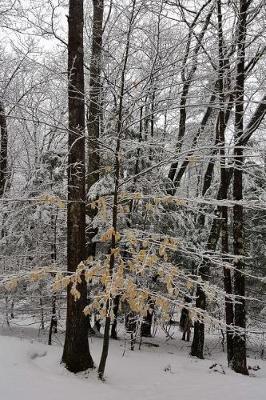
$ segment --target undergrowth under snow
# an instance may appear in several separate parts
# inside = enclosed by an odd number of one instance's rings
[[[198,360],[188,356],[189,350],[187,344],[177,339],[166,341],[162,338],[156,339],[160,346],[155,348],[143,345],[141,350],[130,351],[123,340],[111,342],[110,353],[107,366],[105,383],[98,381],[96,371],[84,374],[74,375],[67,372],[60,363],[62,348],[58,345],[50,346],[40,343],[31,333],[32,338],[12,337],[13,331],[3,330],[0,339],[0,400],[72,400],[76,399],[119,400],[209,400],[264,400],[266,395],[266,361],[248,359],[249,365],[253,367],[259,365],[260,369],[252,372],[251,377],[244,377],[233,372],[226,367],[225,353],[214,352],[208,359]],[[101,344],[101,339],[93,338],[90,342],[91,351],[96,364],[99,359]],[[209,369],[214,363],[218,364],[216,368]]]

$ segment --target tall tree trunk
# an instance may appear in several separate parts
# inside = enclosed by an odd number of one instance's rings
[[[214,219],[212,223],[207,242],[206,249],[211,252],[215,251],[219,240],[222,227],[222,206],[217,206],[217,215]],[[203,358],[204,336],[204,323],[201,321],[199,321],[194,324],[194,333],[191,350],[191,355],[196,356],[199,358]],[[232,178],[232,171],[229,167],[225,172],[227,180],[222,183],[221,181],[219,187],[217,196],[217,200],[221,200],[222,197],[227,198],[228,192]],[[202,289],[201,285],[197,285],[196,300],[196,307],[206,311],[206,294]],[[209,280],[210,267],[210,263],[208,260],[204,260],[202,265],[199,269],[198,274],[204,282]],[[199,225],[203,227],[204,221],[200,218]]]
[[[227,234],[228,236],[227,228],[228,211],[226,207],[218,206],[217,211],[217,216],[212,223],[207,244],[207,250],[211,251],[215,251],[218,242],[220,237],[221,231],[224,236],[222,245],[225,253],[227,253],[226,248]],[[266,114],[266,109],[265,96],[264,96],[251,118],[243,134],[239,140],[239,145],[243,146],[247,145],[248,141],[259,126]],[[194,326],[194,333],[191,351],[191,354],[199,358],[203,358],[204,337],[204,325],[202,321],[197,321]],[[225,199],[228,197],[228,192],[233,175],[233,168],[227,168],[227,172],[224,172],[225,176],[219,187],[217,197],[218,200]],[[206,295],[199,284],[197,287],[197,294],[196,306],[204,311],[206,308]],[[233,304],[227,296],[225,300],[226,314],[226,321],[228,325],[232,324],[234,313]],[[231,274],[230,270],[225,268],[224,271],[224,285],[225,291],[228,295],[233,292]],[[228,361],[232,359],[233,350],[232,349],[234,345],[230,328],[227,331],[227,343],[229,343],[228,352]],[[199,275],[204,281],[208,280],[209,268],[206,260],[199,271]],[[225,125],[227,125],[229,118],[228,113],[228,109],[231,109],[231,99],[225,114]],[[203,227],[205,218],[199,218],[199,225]],[[207,184],[203,188],[203,196]]]
[[[219,105],[219,111],[216,126],[216,145],[220,144],[221,164],[221,178],[220,187],[218,193],[218,199],[227,199],[228,187],[229,189],[228,174],[225,165],[225,156],[224,147],[226,123],[225,118],[224,90],[223,77],[225,65],[224,60],[222,23],[221,4],[219,0],[218,0],[217,5],[218,24],[219,62],[217,86]],[[191,355],[203,359],[204,355],[205,327],[203,319],[199,318],[194,325],[194,332],[191,350]],[[219,239],[221,226],[221,220],[215,219],[212,224],[207,244],[207,250],[214,251],[217,245]],[[196,307],[205,311],[207,303],[206,295],[202,287],[199,283],[197,286],[196,298]],[[203,187],[202,194],[204,196],[211,183],[214,164],[214,159],[211,159],[208,165]],[[203,281],[208,281],[210,272],[210,262],[205,260],[199,270],[199,275]],[[205,222],[204,216],[200,216],[199,220],[200,226],[203,226]],[[221,207],[218,207],[218,215],[221,215]],[[224,240],[224,245],[226,244]]]
[[[93,15],[92,38],[91,56],[90,65],[90,83],[89,92],[90,100],[88,112],[88,120],[87,124],[88,136],[88,158],[87,181],[87,192],[99,179],[100,158],[99,149],[99,144],[98,142],[100,134],[101,101],[101,65],[102,47],[103,25],[104,0],[93,0]],[[96,206],[93,210],[89,205],[86,212],[90,218],[90,224],[87,229],[87,256],[95,256],[96,249],[93,240],[98,231],[98,228],[93,226],[93,223],[98,211]]]
[[[123,95],[120,100],[120,109],[118,122],[117,126],[117,130],[118,134],[115,155],[115,184],[113,202],[113,211],[112,218],[113,232],[111,242],[111,247],[109,269],[110,277],[112,277],[115,264],[115,250],[117,245],[116,240],[117,228],[118,206],[118,190],[119,186],[120,164],[120,150],[122,126]],[[98,375],[99,379],[103,380],[106,364],[107,359],[109,351],[109,339],[111,323],[111,314],[112,300],[111,295],[107,302],[106,307],[106,314],[104,334],[102,351],[99,365],[98,370]],[[122,86],[121,93],[123,94],[124,90],[124,77],[122,81]],[[125,68],[122,75],[125,76]]]
[[[6,117],[5,113],[4,106],[1,100],[0,101],[0,197],[2,197],[4,193],[6,187],[7,179],[7,151],[8,137],[7,128]]]
[[[238,202],[233,209],[233,248],[236,258],[234,262],[234,293],[236,297],[235,308],[235,322],[236,328],[240,328],[234,336],[234,353],[231,362],[232,369],[236,372],[248,375],[246,356],[246,340],[245,331],[246,325],[245,290],[245,277],[244,273],[245,266],[243,258],[244,254],[244,234],[243,230],[244,222],[244,214],[243,205],[240,203],[243,198],[243,167],[244,163],[243,148],[238,142],[243,136],[244,101],[245,79],[245,52],[246,36],[247,12],[249,1],[245,0],[239,0],[239,13],[237,47],[237,60],[236,83],[235,94],[236,92],[235,105],[235,136],[234,159],[233,194],[233,199]]]
[[[69,83],[68,88],[69,132],[68,149],[69,153],[68,160],[68,194],[67,217],[67,255],[68,271],[71,273],[75,272],[79,263],[86,258],[85,237],[85,140],[84,132],[85,124],[84,86],[83,41],[83,0],[69,0],[69,26],[68,49],[68,75]],[[64,348],[62,360],[68,370],[75,373],[93,367],[93,361],[89,350],[87,324],[83,311],[87,303],[87,285],[83,276],[81,282],[77,287],[80,294],[80,299],[75,300],[71,293],[71,283],[67,289],[67,309],[66,330]]]
[[[223,23],[222,5],[221,0],[217,0],[218,37],[219,57],[219,65],[218,69],[219,73],[218,83],[219,97],[219,119],[218,132],[220,147],[220,164],[221,200],[226,200],[228,196],[228,171],[226,167],[225,140],[225,135],[226,123],[225,119],[226,115],[225,108],[224,85],[225,62],[224,55]],[[230,296],[225,296],[225,316],[227,327],[226,331],[227,343],[227,355],[228,363],[229,365],[233,357],[233,341],[232,330],[228,327],[233,324],[234,314],[232,301]],[[226,262],[226,256],[229,252],[228,218],[228,211],[227,206],[221,206],[221,244],[223,256]],[[224,277],[224,290],[227,295],[232,295],[232,283],[230,270],[224,267],[223,269]]]
[[[7,153],[8,149],[8,137],[7,124],[4,106],[2,101],[0,99],[0,198],[3,196],[7,187],[8,177],[8,159],[7,161],[8,155]],[[6,219],[8,215],[3,211],[2,220],[2,226],[0,230],[0,238],[4,237],[6,233],[5,224]],[[2,207],[4,208],[4,203],[2,203]]]
[[[120,172],[120,159],[121,137],[123,130],[123,122],[124,100],[124,96],[126,73],[129,55],[131,35],[133,28],[133,23],[135,15],[136,0],[132,0],[132,9],[128,28],[124,60],[121,75],[121,86],[119,96],[119,104],[117,124],[117,137],[115,153],[115,168],[114,185],[113,208],[112,219],[113,231],[111,243],[111,249],[109,269],[110,276],[112,276],[115,265],[115,250],[117,245],[116,241],[118,212],[118,196]],[[105,326],[103,344],[102,352],[98,370],[98,375],[99,379],[103,380],[109,349],[109,339],[111,322],[110,309],[112,302],[112,298],[110,298],[106,306],[107,313],[105,321]]]

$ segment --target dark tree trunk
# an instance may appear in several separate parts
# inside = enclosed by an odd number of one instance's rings
[[[139,128],[138,143],[138,147],[136,153],[136,158],[134,172],[133,184],[131,190],[133,192],[137,191],[136,185],[138,177],[137,176],[139,173],[141,169],[141,145],[143,138],[143,110],[144,106],[140,106],[140,117]],[[134,199],[130,200],[129,208],[129,212],[128,217],[127,224],[129,228],[132,227],[133,214],[134,206]]]
[[[88,133],[88,158],[87,181],[87,192],[99,179],[100,160],[99,145],[100,127],[101,111],[101,63],[102,47],[103,25],[104,0],[93,0],[93,15],[92,38],[90,69],[90,84],[89,91],[90,99],[88,113],[87,129]],[[93,240],[98,231],[98,228],[93,226],[93,222],[96,216],[98,211],[96,206],[94,209],[89,206],[87,208],[87,213],[90,218],[90,224],[87,228],[87,256],[95,257],[96,246]]]
[[[230,365],[233,357],[234,347],[233,336],[233,332],[230,328],[234,322],[234,314],[233,303],[232,299],[228,296],[225,296],[225,318],[227,327],[226,330],[227,354],[228,365]],[[229,253],[228,238],[228,211],[225,206],[222,215],[222,219],[223,219],[221,231],[222,241],[222,253]],[[224,281],[224,288],[226,295],[229,295],[233,293],[232,286],[232,279],[230,270],[226,268],[223,269]]]
[[[69,138],[68,147],[69,151],[68,166],[68,195],[67,218],[67,253],[68,271],[71,273],[75,272],[79,263],[86,258],[85,237],[85,141],[84,133],[85,125],[84,86],[83,41],[83,0],[69,0],[69,7],[68,69],[69,86],[68,91],[69,123]],[[93,361],[89,350],[87,325],[86,318],[83,311],[87,303],[87,285],[83,276],[82,281],[76,288],[80,293],[80,298],[76,301],[70,292],[71,290],[71,284],[67,289],[67,312],[65,342],[62,360],[68,370],[75,373],[88,369],[93,367]]]
[[[49,329],[48,344],[49,345],[53,344],[52,343],[52,335],[53,333],[57,333],[57,322],[56,305],[56,297],[54,294],[52,297],[52,313],[50,325]]]
[[[104,380],[104,375],[106,364],[107,359],[109,351],[109,336],[111,323],[111,319],[109,315],[108,315],[105,320],[104,336],[101,357],[98,369],[98,376],[100,380]]]
[[[213,92],[211,96],[209,101],[209,105],[206,110],[196,134],[194,138],[193,139],[192,148],[187,155],[186,159],[184,160],[179,169],[177,173],[174,182],[174,186],[176,190],[180,185],[182,177],[183,177],[190,162],[189,157],[193,155],[194,151],[194,148],[196,148],[200,135],[203,133],[213,113],[214,107],[213,109],[213,104],[215,100],[216,96],[215,92]]]
[[[117,330],[117,321],[119,306],[120,301],[120,297],[121,296],[117,295],[114,297],[113,304],[113,321],[111,329],[111,338],[116,339],[118,339]]]
[[[215,163],[215,157],[217,154],[219,150],[218,146],[217,146],[219,138],[217,136],[217,140],[215,142],[215,147],[211,153],[211,157],[206,170],[203,181],[203,188],[202,193],[203,197],[206,194],[210,187],[212,182],[213,174]],[[233,106],[233,98],[234,98],[233,94],[231,94],[225,114],[224,121],[225,127],[226,127],[229,121],[231,113]],[[218,122],[219,124],[219,120],[218,118]]]
[[[41,294],[40,301],[40,315],[41,313],[40,328],[42,330],[44,330],[45,326],[44,325],[44,314],[43,301],[42,296]]]
[[[191,347],[191,355],[196,357],[200,359],[204,359],[204,348],[205,332],[205,328],[204,323],[202,317],[199,316],[198,319],[194,323],[194,330],[193,339]],[[206,295],[201,285],[197,285],[197,289],[196,294],[197,297],[196,302],[196,307],[202,310],[206,310]],[[209,269],[207,264],[205,264],[205,267],[201,268],[199,272],[200,277],[204,281],[208,281]]]
[[[149,308],[147,311],[147,313],[143,320],[143,321],[141,325],[141,336],[144,337],[152,337],[152,333],[151,328],[152,330],[152,324],[154,312],[154,301],[153,303],[150,299],[149,301]]]
[[[56,296],[55,293],[52,297],[52,312],[49,330],[48,342],[48,346],[52,344],[52,335],[53,333],[57,333],[57,328],[58,320],[57,322],[56,303]],[[53,233],[53,241],[51,245],[51,259],[52,263],[56,263],[57,257],[57,216],[56,216],[52,214],[51,219],[51,229]],[[53,178],[51,173],[51,183]]]
[[[224,266],[223,271],[224,289],[226,294],[225,299],[225,316],[227,328],[226,329],[227,355],[228,364],[229,366],[233,357],[234,348],[233,343],[233,331],[229,328],[234,322],[234,313],[233,302],[230,296],[233,293],[231,271]],[[217,233],[217,237],[221,236],[221,242],[222,252],[224,256],[224,261],[230,261],[226,259],[226,254],[229,254],[229,243],[228,220],[228,208],[225,206],[221,206],[219,210],[221,214],[221,221],[218,227]],[[229,171],[224,168],[224,172],[221,168],[221,186],[222,188],[221,199],[226,199],[228,195],[229,181],[230,183]]]
[[[223,78],[225,67],[223,44],[222,16],[221,9],[221,2],[218,0],[217,5],[218,24],[219,62],[217,86],[219,105],[219,111],[216,126],[216,145],[220,144],[221,166],[221,178],[219,191],[217,196],[219,200],[227,198],[228,189],[229,187],[228,172],[226,168],[224,147],[226,123],[225,117],[224,86],[224,78]],[[199,320],[195,322],[193,339],[191,349],[191,355],[203,359],[204,357],[204,350],[205,330],[204,321]],[[210,232],[207,244],[207,249],[211,251],[215,250],[219,239],[222,226],[223,226],[225,234],[227,234],[227,216],[226,219],[226,226],[225,221],[221,222],[218,218],[213,221]],[[208,165],[206,174],[205,176],[202,195],[204,196],[210,186],[212,179],[214,164],[214,160],[211,159]],[[206,295],[200,283],[197,287],[197,292],[196,307],[205,311],[206,309]],[[208,261],[204,261],[203,265],[199,271],[199,275],[203,281],[208,281],[210,272]],[[227,214],[227,207],[218,207],[218,215],[219,217],[223,212],[225,217]],[[223,242],[226,252],[228,252],[228,236],[224,235]],[[205,219],[204,217],[199,219],[200,226],[204,225]]]
[[[225,152],[225,134],[226,124],[225,117],[226,119],[224,90],[224,75],[225,71],[224,52],[223,25],[223,17],[221,0],[217,0],[217,7],[218,31],[219,59],[219,76],[218,80],[219,94],[219,119],[218,132],[220,148],[220,195],[220,200],[226,200],[228,196],[228,171],[226,167]],[[225,316],[227,327],[226,331],[227,343],[227,355],[228,363],[229,365],[233,357],[233,339],[232,332],[229,326],[233,324],[234,314],[232,301],[230,296],[225,296]],[[228,211],[227,206],[220,206],[221,216],[221,244],[224,261],[226,261],[226,256],[229,252],[228,218]],[[225,268],[223,269],[224,277],[224,289],[227,295],[232,295],[232,288],[231,273],[229,269]]]
[[[235,334],[233,339],[234,343],[234,353],[231,362],[231,366],[234,371],[248,376],[246,357],[246,340],[245,331],[246,325],[245,290],[245,277],[244,273],[245,266],[242,256],[244,256],[244,234],[243,230],[244,222],[244,213],[243,206],[240,202],[243,198],[243,166],[244,162],[243,147],[238,144],[239,140],[243,137],[244,100],[245,78],[245,54],[246,32],[248,0],[240,0],[238,27],[237,50],[237,69],[236,73],[235,124],[234,172],[233,181],[233,199],[239,203],[234,205],[233,212],[233,245],[234,255],[237,257],[234,263],[234,293],[236,297],[235,308],[235,325],[238,330]]]
[[[264,95],[255,111],[250,120],[243,134],[239,140],[238,139],[238,144],[244,146],[247,144],[253,133],[257,130],[264,118],[266,114],[266,95]]]
[[[14,311],[14,299],[12,299],[11,304],[11,309],[10,318],[13,319],[15,318]]]
[[[181,149],[183,141],[186,131],[186,123],[187,117],[186,110],[189,90],[192,82],[193,78],[198,66],[198,62],[197,57],[204,37],[210,22],[211,16],[213,12],[213,8],[211,8],[207,15],[202,29],[197,39],[197,43],[191,56],[193,63],[191,68],[189,72],[186,77],[186,72],[188,67],[187,62],[190,57],[190,50],[193,31],[194,27],[201,15],[203,11],[210,2],[209,0],[201,7],[201,8],[194,18],[194,19],[189,28],[189,32],[185,55],[184,57],[181,75],[183,85],[182,90],[179,107],[180,111],[179,116],[179,124],[178,133],[177,148],[176,150],[177,154],[177,158]],[[176,161],[171,164],[168,176],[169,180],[172,182],[172,186],[167,189],[167,193],[171,195],[175,195],[176,189],[174,183],[179,163],[180,162]]]
[[[217,213],[217,217],[213,220],[210,231],[206,247],[208,251],[215,251],[219,240],[222,227],[222,207],[218,205]],[[204,323],[200,321],[194,324],[194,332],[191,353],[193,356],[197,356],[199,358],[203,358],[204,336]],[[222,197],[227,198],[229,188],[232,177],[232,170],[227,168],[226,182],[221,183],[218,192],[217,197],[218,201],[222,199]],[[204,311],[206,310],[206,295],[201,286],[202,285],[197,285],[196,300],[196,306]],[[204,260],[203,263],[198,272],[198,274],[204,282],[209,280],[210,266],[208,260]],[[200,219],[199,224],[203,227],[203,220]]]
[[[119,129],[118,134],[116,150],[115,159],[115,185],[113,205],[113,230],[111,247],[111,251],[109,269],[110,276],[112,276],[115,265],[115,256],[114,251],[116,248],[117,218],[118,214],[118,188],[119,184],[120,164],[119,156],[120,148],[120,138],[122,126],[121,122],[122,120],[122,108],[123,102],[121,98],[120,108],[121,106],[121,113],[119,114],[118,129]],[[109,339],[111,323],[110,310],[111,298],[107,301],[106,308],[106,314],[104,334],[102,351],[99,365],[98,370],[98,376],[100,380],[104,380],[104,375],[106,364],[107,359],[109,351]]]
[[[207,249],[211,251],[215,251],[222,230],[222,246],[226,254],[226,250],[228,239],[228,228],[227,224],[228,216],[228,211],[226,207],[219,206],[217,210],[217,217],[213,220],[207,244]],[[238,141],[239,146],[245,146],[264,118],[266,113],[266,105],[264,96],[250,120],[244,132],[240,130]],[[194,333],[191,354],[203,359],[204,334],[204,324],[199,321],[194,324]],[[223,177],[220,184],[217,196],[217,200],[226,199],[228,196],[228,191],[233,175],[233,168],[225,168],[222,173]],[[232,325],[234,317],[234,308],[232,302],[228,296],[225,300],[226,325]],[[224,269],[224,287],[227,294],[233,293],[231,273],[229,269]],[[230,329],[227,329],[227,345],[228,361],[231,362],[233,355],[234,340]],[[197,295],[196,306],[204,310],[206,306],[206,296],[199,285],[197,288]],[[203,196],[210,186],[211,182],[210,176],[213,164],[211,159],[204,179]],[[234,94],[231,94],[225,114],[225,127],[227,126],[233,105]],[[207,280],[209,274],[207,265],[203,265],[199,270],[199,274],[203,280]],[[200,216],[199,221],[200,226],[204,225],[205,218]]]
[[[2,101],[0,101],[0,197],[2,197],[4,193],[6,187],[7,181],[7,151],[8,139],[7,126],[5,112],[4,107]]]
[[[199,138],[214,113],[215,109],[213,105],[216,97],[216,92],[219,83],[218,79],[214,86],[213,92],[210,98],[209,105],[203,117],[198,130],[194,138],[193,137],[192,150],[188,154],[186,158],[181,165],[177,173],[174,182],[174,186],[176,190],[180,186],[181,180],[184,175],[189,164],[189,156],[193,155],[194,151],[194,148],[196,148]],[[203,193],[205,194],[209,188],[211,184],[213,174],[214,164],[214,157],[217,153],[219,149],[214,148],[212,152],[210,161],[206,170],[203,182]],[[234,95],[233,91],[231,91],[225,114],[225,125],[227,125],[230,117],[234,102]],[[228,54],[224,59],[224,67],[230,74],[230,63]]]

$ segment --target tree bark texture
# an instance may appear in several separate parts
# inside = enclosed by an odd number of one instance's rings
[[[235,326],[240,329],[234,336],[234,353],[231,362],[231,366],[234,371],[248,376],[246,357],[246,340],[245,331],[246,325],[245,290],[245,276],[244,274],[245,266],[243,258],[244,254],[244,233],[243,229],[244,223],[244,214],[243,205],[240,203],[243,198],[243,167],[244,163],[243,146],[240,146],[238,142],[243,136],[244,128],[244,102],[245,80],[245,55],[246,33],[248,2],[247,0],[240,0],[239,5],[239,22],[237,45],[237,60],[236,83],[235,94],[236,92],[235,109],[235,136],[234,159],[233,192],[233,199],[238,202],[233,209],[233,248],[236,258],[234,264],[234,295],[242,297],[236,297],[235,308]]]
[[[67,254],[68,272],[71,273],[75,272],[80,262],[86,258],[85,237],[85,138],[84,134],[85,124],[84,84],[83,43],[83,0],[69,0],[69,7],[68,69],[68,77],[69,81],[68,90],[69,128],[68,149],[69,153],[68,158],[68,194],[67,217]],[[80,299],[75,300],[71,293],[71,283],[67,289],[67,312],[65,342],[62,360],[68,370],[75,373],[85,370],[89,368],[93,367],[93,361],[89,351],[87,323],[83,311],[87,303],[87,285],[83,276],[81,283],[76,287],[80,294]]]
[[[87,189],[88,193],[91,188],[99,179],[100,160],[99,145],[101,108],[101,65],[102,47],[103,25],[104,0],[93,0],[93,15],[92,38],[91,57],[90,66],[89,105],[87,126],[88,136],[88,156],[87,181]],[[93,240],[98,231],[98,228],[93,226],[93,221],[98,212],[97,207],[93,209],[88,205],[87,212],[90,219],[90,224],[87,228],[87,256],[95,256],[96,249]]]

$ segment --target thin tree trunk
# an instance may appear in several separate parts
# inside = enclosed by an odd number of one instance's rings
[[[225,299],[225,318],[227,327],[226,328],[227,355],[228,364],[229,366],[233,357],[234,350],[233,331],[230,327],[234,322],[234,314],[233,301],[228,295],[232,294],[233,291],[232,286],[232,278],[230,269],[223,267],[224,285],[224,289],[226,294]],[[225,254],[229,253],[229,245],[228,222],[228,210],[226,206],[222,209],[222,220],[221,233],[222,249],[222,253]]]
[[[135,165],[133,183],[131,191],[134,192],[136,191],[137,176],[140,171],[141,159],[141,150],[140,145],[143,139],[143,110],[144,106],[140,106],[140,114],[139,131],[138,142],[138,146],[136,154],[136,158]],[[128,227],[132,226],[133,213],[134,203],[134,199],[130,199],[129,210],[128,219],[127,223]]]
[[[226,222],[228,218],[226,207],[217,206],[217,216],[212,223],[207,244],[207,250],[211,251],[215,251],[220,235],[222,229],[226,229],[222,234],[227,235],[227,231]],[[266,109],[265,96],[264,96],[250,120],[244,132],[238,140],[239,145],[244,146],[247,144],[252,135],[260,125],[266,113]],[[191,351],[191,354],[199,358],[203,358],[204,337],[204,325],[202,321],[197,321],[194,326],[194,333]],[[228,192],[233,175],[233,168],[228,167],[224,173],[226,177],[220,184],[218,191],[217,198],[219,200],[228,198]],[[196,306],[204,310],[206,309],[206,296],[200,285],[198,285],[196,294],[197,298],[196,302]],[[232,283],[232,279],[230,270],[224,268],[224,285],[225,291],[228,295],[233,292]],[[227,297],[225,301],[227,324],[230,325],[234,316],[233,304]],[[209,274],[209,266],[205,260],[203,265],[199,271],[199,276],[207,282]],[[228,360],[232,358],[233,351],[232,350],[233,344],[230,328],[227,332],[227,343],[229,343]],[[232,94],[225,114],[225,126],[227,125],[232,107],[232,100],[234,96]],[[202,195],[204,195],[207,189],[210,187],[211,181],[205,177],[206,181],[204,186]],[[203,215],[203,218],[199,218],[199,226],[203,226],[205,219]],[[226,236],[223,240],[227,241]],[[225,247],[225,243],[221,245]],[[228,340],[228,334],[230,337]]]
[[[216,95],[214,91],[211,96],[209,102],[209,104],[203,117],[199,127],[195,136],[193,139],[192,148],[187,155],[186,159],[184,160],[179,169],[177,173],[174,182],[174,186],[176,190],[180,185],[181,181],[181,180],[190,162],[189,157],[192,156],[195,150],[194,150],[197,144],[199,138],[213,114],[213,109],[214,111],[213,105]]]
[[[212,182],[216,156],[219,151],[218,141],[219,139],[220,138],[216,137],[215,146],[211,154],[210,160],[207,167],[203,180],[203,183],[202,196],[205,196],[210,187]],[[228,102],[227,108],[225,112],[225,119],[224,117],[225,129],[228,124],[233,106],[234,95],[232,93]],[[219,118],[217,122],[219,123]]]
[[[56,296],[54,293],[52,296],[52,312],[49,330],[48,342],[48,346],[52,344],[52,336],[53,332],[57,334],[57,326],[58,320],[57,322],[56,303]],[[57,216],[52,214],[51,219],[51,229],[53,233],[53,241],[51,245],[51,259],[52,263],[56,263],[57,257]],[[52,173],[51,175],[51,183],[52,181]],[[51,184],[51,188],[52,190],[52,186]]]
[[[45,326],[44,325],[44,312],[43,303],[42,294],[40,297],[40,310],[41,318],[40,323],[41,321],[40,328],[40,329],[44,330]]]
[[[54,294],[52,297],[52,313],[50,325],[49,329],[48,344],[49,345],[53,344],[52,343],[52,335],[53,333],[57,333],[57,323],[56,306],[56,297]]]
[[[221,9],[221,2],[218,0],[217,4],[218,18],[219,58],[218,81],[217,79],[219,106],[219,112],[216,127],[216,145],[220,144],[221,164],[221,177],[220,188],[218,194],[218,199],[226,199],[229,187],[228,174],[225,165],[225,154],[224,150],[225,134],[226,125],[225,118],[224,90],[223,77],[225,65],[224,61],[223,42],[222,20]],[[203,318],[199,318],[194,325],[194,332],[191,350],[191,355],[203,359],[204,355],[205,328]],[[207,250],[214,251],[217,245],[219,239],[221,226],[221,221],[215,219],[212,225],[207,244]],[[196,307],[205,311],[207,303],[206,295],[201,285],[197,284],[196,301]],[[209,187],[211,183],[214,164],[214,160],[211,159],[208,165],[203,187],[203,196],[206,192],[206,186]],[[205,261],[199,270],[199,275],[203,281],[209,281],[210,267],[209,262]],[[199,219],[200,226],[204,226],[205,219],[204,217]],[[217,208],[220,216],[221,209]],[[228,239],[226,236],[224,239]],[[226,244],[224,240],[224,245]]]
[[[2,101],[0,101],[0,197],[2,197],[4,193],[6,187],[7,181],[7,155],[8,139],[7,126],[5,112],[4,107]]]
[[[112,238],[110,259],[109,270],[110,276],[112,276],[115,265],[115,258],[114,251],[116,247],[117,220],[118,208],[118,192],[120,169],[120,162],[119,158],[120,146],[120,139],[122,124],[118,122],[119,129],[118,134],[117,144],[115,156],[115,185],[113,205],[113,231]],[[103,380],[109,349],[109,339],[111,323],[110,311],[112,300],[111,298],[107,301],[106,310],[106,314],[104,334],[102,351],[99,365],[98,370],[98,375],[99,379]],[[121,113],[118,118],[122,118],[122,105],[123,103],[121,99],[120,105],[121,107]]]
[[[9,319],[8,306],[8,296],[5,296],[5,313],[6,323],[9,328],[10,325]]]
[[[12,299],[11,304],[11,309],[10,318],[13,319],[15,318],[14,311],[14,299]]]
[[[126,47],[123,66],[121,76],[121,87],[119,97],[119,105],[117,125],[117,139],[115,153],[115,179],[113,203],[113,213],[112,217],[113,231],[111,245],[111,249],[109,270],[111,278],[112,276],[115,265],[115,256],[114,252],[117,245],[116,240],[118,209],[118,195],[120,172],[120,155],[121,139],[123,124],[122,117],[123,119],[123,107],[126,72],[129,54],[131,34],[132,32],[135,13],[136,0],[132,0],[132,8],[127,35]],[[107,304],[107,314],[105,322],[103,345],[101,357],[98,369],[98,376],[103,381],[104,377],[105,368],[109,350],[109,340],[111,321],[110,312],[110,308],[112,301],[111,297]]]
[[[266,95],[264,95],[256,109],[247,126],[243,134],[238,141],[238,145],[241,146],[245,146],[248,142],[252,135],[258,128],[263,120],[266,114]]]
[[[189,28],[189,33],[185,56],[184,57],[182,70],[181,75],[183,84],[180,102],[179,107],[180,111],[179,118],[178,139],[177,142],[177,158],[180,151],[186,131],[186,121],[187,117],[186,110],[189,90],[198,65],[197,58],[204,37],[210,22],[211,16],[213,12],[213,6],[207,15],[205,20],[204,25],[199,35],[192,57],[193,63],[187,77],[186,78],[187,62],[189,55],[192,35],[194,27],[199,17],[204,9],[211,1],[208,0],[201,8],[195,17],[192,23]],[[174,186],[174,181],[178,166],[178,161],[176,161],[171,164],[168,176],[169,179],[172,183],[172,187],[168,188],[167,193],[171,195],[175,194],[176,190]]]
[[[228,184],[228,171],[226,167],[225,152],[225,134],[226,124],[225,119],[226,115],[225,110],[224,85],[224,75],[225,71],[224,54],[223,23],[222,5],[221,0],[217,0],[217,7],[218,31],[219,57],[219,76],[218,83],[219,89],[219,124],[218,129],[219,133],[220,155],[220,164],[221,200],[226,200],[228,196],[228,192],[227,188]],[[225,316],[227,327],[226,331],[227,341],[227,355],[228,363],[229,365],[233,357],[233,341],[232,330],[228,327],[233,324],[234,315],[232,299],[225,295]],[[228,211],[227,206],[221,206],[221,239],[222,253],[226,256],[229,252],[228,218]],[[224,277],[224,289],[227,295],[232,295],[232,283],[230,270],[224,267],[223,269]]]
[[[68,271],[71,273],[75,272],[80,262],[86,258],[85,237],[85,140],[84,132],[85,126],[84,83],[84,72],[83,29],[83,0],[69,0],[69,7],[68,69],[68,77],[69,81],[68,92],[69,122],[69,135],[68,148],[69,152],[68,165],[68,195],[67,218],[67,255]],[[80,299],[75,300],[71,293],[71,283],[67,289],[67,312],[65,340],[62,361],[69,371],[76,373],[93,367],[93,361],[89,350],[87,325],[86,318],[83,311],[87,303],[87,283],[82,275],[82,282],[78,284],[77,289],[80,293]]]

